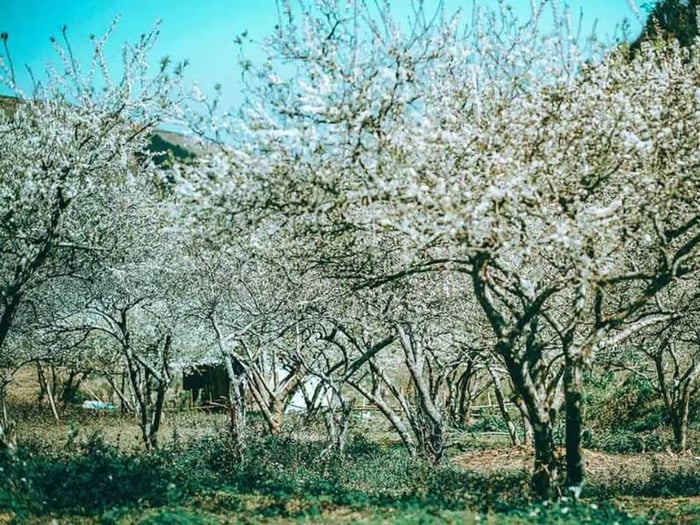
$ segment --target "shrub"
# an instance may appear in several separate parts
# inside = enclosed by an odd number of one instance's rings
[[[671,468],[663,466],[656,458],[652,458],[652,473],[649,482],[640,490],[640,495],[652,497],[667,497],[696,496],[700,494],[700,469],[687,467],[677,468]]]
[[[584,433],[584,438],[583,443],[584,447],[604,451],[609,453],[628,454],[634,454],[648,452],[659,452],[665,449],[666,443],[659,432],[652,432],[640,433],[628,430],[615,430],[611,431],[603,430],[590,432]]]
[[[591,392],[587,397],[588,401],[587,412],[590,416],[589,423],[596,428],[607,429],[611,431],[648,432],[656,429],[664,424],[664,411],[662,402],[650,382],[631,375],[622,384],[614,384],[612,380],[595,382],[593,388],[599,387],[601,391]]]
[[[31,501],[35,509],[44,512],[75,512],[88,514],[119,506],[143,506],[160,505],[179,501],[186,495],[202,489],[215,480],[211,472],[200,468],[202,446],[197,442],[191,449],[178,443],[151,452],[125,453],[106,443],[98,432],[83,440],[71,434],[64,448],[52,451],[33,443],[23,443],[9,481],[16,484],[18,480],[26,480],[20,490],[15,490],[13,496],[17,500]]]

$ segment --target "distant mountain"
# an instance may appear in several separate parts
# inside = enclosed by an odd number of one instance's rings
[[[13,111],[19,103],[19,99],[15,97],[6,96],[4,95],[0,95],[0,110],[5,111]]]
[[[184,161],[196,158],[196,152],[201,148],[190,138],[185,135],[170,131],[160,130],[156,130],[149,138],[149,143],[147,148],[153,155],[154,162],[159,166],[164,164],[171,160]]]

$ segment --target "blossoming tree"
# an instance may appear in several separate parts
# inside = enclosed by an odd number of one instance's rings
[[[25,93],[20,86],[8,54],[0,60],[0,82],[17,97],[0,115],[0,148],[4,152],[0,161],[0,327],[0,353],[27,292],[57,274],[64,274],[81,265],[81,256],[104,248],[105,234],[109,227],[109,205],[111,196],[134,174],[150,168],[150,163],[139,164],[134,160],[144,149],[148,132],[165,119],[173,108],[179,86],[179,69],[173,77],[165,64],[156,72],[150,71],[148,56],[157,35],[157,30],[145,35],[133,46],[125,46],[122,52],[123,70],[120,76],[114,77],[106,65],[104,50],[109,33],[102,39],[93,38],[94,50],[92,61],[86,65],[80,64],[74,56],[63,28],[64,43],[52,39],[60,63],[49,68],[45,79],[35,84],[31,93]],[[3,34],[4,47],[7,52],[8,34]]]
[[[14,95],[15,99],[4,99],[0,114],[0,248],[0,361],[5,359],[8,338],[12,336],[13,324],[28,306],[27,297],[56,276],[64,277],[77,273],[99,252],[110,248],[112,199],[129,180],[154,168],[145,149],[148,133],[172,113],[179,98],[181,67],[172,70],[165,62],[153,72],[148,56],[157,36],[157,28],[122,50],[122,71],[116,76],[107,67],[104,50],[111,29],[104,38],[92,38],[94,53],[89,64],[81,64],[74,55],[64,27],[61,41],[52,39],[58,58],[57,64],[48,67],[45,77],[34,83],[31,93],[21,89],[9,52],[7,32],[0,35],[5,53],[0,59],[0,83]]]
[[[669,317],[649,307],[656,293],[696,273],[700,228],[697,205],[698,134],[691,132],[700,120],[699,54],[674,45],[644,46],[633,60],[623,52],[582,51],[565,19],[555,12],[556,28],[549,34],[539,24],[546,2],[533,2],[532,19],[521,24],[503,3],[497,12],[476,10],[468,27],[442,9],[430,14],[418,1],[408,23],[398,23],[384,1],[371,8],[362,3],[319,0],[310,8],[284,1],[277,32],[264,43],[270,59],[250,73],[247,105],[240,118],[229,123],[236,147],[209,161],[210,169],[187,175],[187,187],[204,213],[278,221],[290,242],[336,278],[349,279],[358,287],[377,287],[422,272],[463,274],[495,340],[492,350],[504,364],[533,426],[535,457],[533,489],[540,497],[549,497],[566,485],[579,495],[584,476],[581,449],[581,372],[595,352]],[[566,410],[566,477],[559,474],[554,453],[553,428],[560,409]]]

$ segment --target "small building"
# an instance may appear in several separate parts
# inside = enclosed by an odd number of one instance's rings
[[[225,404],[228,397],[228,387],[229,383],[227,373],[223,364],[202,364],[189,367],[183,371],[183,391],[190,391],[190,406],[198,405],[203,406],[217,404]]]

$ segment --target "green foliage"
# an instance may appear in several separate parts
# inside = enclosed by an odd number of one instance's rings
[[[631,46],[632,51],[638,49],[643,41],[648,40],[668,39],[672,38],[677,40],[684,47],[689,47],[698,34],[697,19],[697,10],[700,5],[697,0],[662,0],[655,3],[651,9],[643,30],[640,36]]]
[[[162,504],[168,502],[174,476],[169,473],[167,459],[164,455],[155,453],[132,455],[121,454],[115,447],[105,444],[100,434],[93,434],[87,441],[67,444],[67,450],[55,455],[28,445],[22,448],[21,462],[27,481],[27,486],[35,496],[36,504],[45,509],[60,510],[88,511],[107,508],[116,505],[139,504]]]
[[[156,165],[166,165],[170,164],[174,161],[184,161],[193,159],[196,155],[180,145],[167,140],[162,133],[155,133],[150,136],[146,150],[153,155],[153,159]]]
[[[612,371],[605,371],[595,374],[591,373],[587,379],[587,391],[584,401],[588,428],[583,435],[583,447],[618,454],[633,454],[663,451],[667,445],[661,430],[665,422],[663,404],[650,382],[636,376],[629,376],[622,381]]]
[[[644,496],[661,497],[696,496],[700,491],[700,471],[689,467],[670,469],[663,466],[654,458],[652,464],[652,474],[650,478],[650,482],[641,488],[640,495]]]
[[[478,473],[448,465],[437,467],[409,457],[399,445],[382,446],[361,435],[350,438],[345,455],[326,454],[322,443],[270,437],[251,440],[243,459],[238,462],[226,435],[207,435],[184,442],[178,436],[158,451],[125,453],[105,443],[98,433],[83,439],[76,431],[60,449],[25,442],[16,461],[5,464],[3,481],[15,483],[11,503],[5,494],[0,511],[10,511],[16,516],[26,516],[67,518],[74,523],[90,517],[104,523],[214,523],[220,515],[252,516],[274,520],[324,520],[337,509],[366,516],[368,522],[399,521],[404,523],[457,522],[497,516],[498,523],[637,523],[641,522],[607,504],[561,502],[554,504],[537,504],[529,501],[528,472],[506,469],[501,472]],[[698,477],[693,469],[671,470],[655,464],[653,475],[644,481],[625,481],[590,487],[589,493],[608,498],[611,493],[649,495],[685,495],[697,492]]]
[[[69,512],[85,514],[121,506],[153,506],[176,503],[188,495],[220,482],[221,474],[205,466],[212,457],[205,454],[208,443],[205,439],[185,445],[176,440],[168,446],[151,452],[125,453],[106,443],[99,432],[83,439],[75,432],[70,434],[63,448],[52,450],[39,443],[22,443],[17,459],[8,470],[2,485],[15,487],[11,494],[13,505],[5,504],[5,508],[11,510],[15,507],[29,505],[34,512]],[[224,452],[223,447],[217,447],[218,452]]]
[[[610,453],[623,454],[635,454],[647,452],[658,452],[665,449],[666,444],[660,433],[656,432],[637,432],[625,429],[612,431],[603,430],[592,432],[588,432],[584,434],[583,444],[585,448],[600,450]]]
[[[84,439],[73,433],[62,449],[52,450],[37,444],[25,443],[20,449],[20,456],[5,480],[22,480],[23,486],[12,492],[13,501],[32,502],[32,511],[41,514],[68,512],[87,515],[127,507],[153,507],[178,504],[193,496],[224,487],[237,494],[259,494],[271,497],[276,503],[266,506],[266,514],[283,516],[317,514],[329,505],[356,508],[381,505],[417,506],[432,505],[448,508],[459,508],[470,502],[478,502],[482,509],[498,508],[502,494],[518,495],[515,499],[525,497],[526,474],[519,473],[490,478],[449,467],[435,468],[426,463],[412,459],[398,446],[383,447],[359,437],[350,441],[346,455],[325,454],[321,443],[300,442],[285,438],[267,438],[252,441],[242,461],[238,462],[226,435],[205,436],[186,443],[177,439],[161,449],[149,452],[125,453],[106,443],[99,433]],[[239,505],[228,500],[226,505]]]
[[[499,414],[494,413],[485,409],[481,409],[478,414],[475,414],[477,420],[467,429],[471,432],[507,432],[507,426],[503,417]]]
[[[664,409],[663,404],[658,394],[649,382],[636,376],[630,376],[620,383],[616,383],[612,377],[604,374],[598,382],[591,387],[592,392],[588,395],[586,411],[588,418],[588,424],[595,429],[605,429],[610,435],[616,435],[627,432],[633,433],[648,432],[655,430],[662,426],[664,422]],[[623,452],[623,449],[609,449],[616,452]],[[639,448],[630,452],[644,450]]]
[[[208,519],[196,511],[184,508],[171,509],[162,509],[138,522],[142,525],[202,525],[212,523],[211,519]]]
[[[521,521],[516,522],[521,523],[534,522],[532,523],[566,524],[593,523],[600,524],[614,523],[623,524],[647,524],[648,520],[622,511],[607,503],[601,504],[581,501],[577,502],[563,497],[560,501],[533,504],[523,509],[515,509],[509,515]]]
[[[700,429],[700,389],[694,391],[691,395],[690,403],[689,408],[689,427],[694,428]]]
[[[15,459],[6,449],[0,452],[0,513],[9,513],[21,519],[27,513],[31,511],[30,502],[27,497],[28,493],[27,481],[24,477],[20,462]]]

